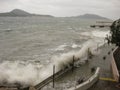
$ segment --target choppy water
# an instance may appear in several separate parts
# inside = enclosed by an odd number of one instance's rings
[[[54,64],[58,65],[58,70],[60,69],[69,63],[72,56],[73,55],[77,56],[75,57],[85,58],[86,53],[89,47],[94,54],[94,50],[99,44],[99,46],[103,44],[104,42],[104,38],[108,32],[107,29],[101,29],[97,28],[95,29],[88,27],[92,24],[96,22],[95,21],[87,20],[83,20],[72,18],[49,18],[29,17],[0,17],[0,82],[3,83],[14,83],[18,82],[23,84],[26,85],[34,85],[39,82],[43,80],[47,77],[52,74],[52,65]]]

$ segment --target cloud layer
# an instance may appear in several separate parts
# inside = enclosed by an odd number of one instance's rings
[[[92,13],[108,17],[113,19],[117,19],[120,18],[120,0],[0,0],[0,12],[10,11],[11,10],[17,8],[25,10],[29,12],[41,14],[48,14],[60,17],[65,16],[72,16],[79,15],[87,13]]]

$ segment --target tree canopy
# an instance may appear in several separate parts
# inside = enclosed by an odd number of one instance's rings
[[[107,41],[112,43],[113,44],[117,44],[115,45],[120,46],[120,19],[115,21],[114,21],[111,26],[110,35],[109,39],[108,40],[110,41]]]

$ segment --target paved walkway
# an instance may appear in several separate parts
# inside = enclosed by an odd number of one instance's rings
[[[91,59],[90,59],[88,63],[74,70],[74,72],[70,71],[69,72],[64,74],[62,77],[55,81],[55,88],[53,89],[52,87],[52,83],[48,84],[45,89],[44,87],[42,90],[49,90],[47,89],[52,90],[64,90],[67,88],[71,88],[69,87],[72,86],[70,87],[75,86],[76,81],[81,77],[83,78],[84,77],[88,77],[88,76],[90,77],[91,68],[94,67],[100,67],[101,69],[100,74],[100,78],[104,79],[103,78],[107,80],[99,80],[95,85],[94,85],[89,89],[87,90],[120,90],[120,89],[116,88],[116,85],[119,85],[116,83],[112,81],[114,81],[112,76],[111,65],[112,56],[112,52],[115,47],[114,45],[108,46],[109,45],[105,45],[101,47],[97,50],[99,51],[100,49],[100,54],[95,56]]]
[[[108,81],[104,80],[100,80],[94,85],[89,89],[87,90],[120,90],[120,88],[115,87],[119,84],[117,83],[112,81],[113,78],[112,75],[111,67],[112,53],[112,49],[116,47],[114,45],[110,46],[106,45],[106,46],[101,47],[101,54],[99,56],[95,56],[91,61],[90,64],[94,66],[99,66],[101,68],[100,77],[103,78],[109,78],[112,80],[110,81],[109,79]]]

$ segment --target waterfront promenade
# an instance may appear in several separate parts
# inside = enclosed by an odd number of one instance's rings
[[[85,64],[76,69],[73,70],[75,71],[69,71],[69,72],[64,74],[63,76],[62,74],[62,77],[57,79],[56,81],[55,79],[55,86],[56,87],[52,88],[52,82],[44,87],[42,90],[67,90],[65,89],[72,87],[70,86],[75,86],[76,81],[80,78],[86,77],[90,77],[91,76],[90,73],[91,68],[96,67],[100,67],[100,78],[96,84],[95,84],[90,88],[87,90],[120,90],[120,88],[117,88],[118,85],[113,78],[111,67],[112,54],[113,50],[117,47],[114,45],[110,45],[104,44],[106,45],[102,46],[97,49],[99,51],[96,51],[100,53],[94,56],[90,59],[89,58],[88,63]]]
[[[120,90],[120,88],[118,88],[118,84],[119,83],[115,82],[114,81],[112,73],[111,67],[112,53],[114,48],[115,50],[115,45],[109,45],[111,46],[106,45],[101,47],[101,51],[99,55],[98,56],[94,56],[94,57],[90,62],[91,65],[95,66],[99,66],[101,68],[100,75],[100,80],[94,85],[89,89],[87,90]]]

